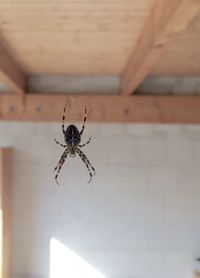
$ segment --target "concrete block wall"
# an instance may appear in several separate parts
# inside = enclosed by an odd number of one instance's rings
[[[192,278],[194,259],[200,255],[200,126],[168,125],[103,124],[87,124],[83,138],[84,142],[92,135],[91,143],[83,149],[95,167],[97,175],[91,183],[87,184],[89,176],[85,167],[80,159],[68,158],[59,176],[60,186],[55,184],[53,169],[59,159],[63,149],[53,142],[54,137],[62,142],[61,126],[57,123],[30,123],[0,122],[0,146],[13,146],[12,173],[12,221],[11,244],[11,278],[49,278],[50,258],[50,239],[54,238],[72,250],[107,278]]]

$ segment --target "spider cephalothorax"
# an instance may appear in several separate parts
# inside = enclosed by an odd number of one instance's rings
[[[65,119],[65,115],[66,107],[65,105],[62,123],[62,129],[64,137],[64,142],[65,140],[66,145],[59,143],[55,138],[55,142],[61,146],[65,148],[66,148],[59,161],[57,166],[56,166],[54,170],[57,171],[55,178],[55,179],[58,185],[58,183],[57,178],[60,171],[68,155],[69,154],[74,157],[77,153],[87,167],[90,177],[88,184],[91,180],[93,175],[92,174],[92,170],[95,175],[95,170],[86,156],[86,155],[78,148],[83,147],[89,143],[91,139],[91,137],[85,144],[81,145],[80,144],[81,140],[81,136],[83,133],[87,116],[87,111],[85,106],[85,113],[83,125],[81,131],[79,132],[78,128],[74,125],[69,125],[66,130],[64,124]]]

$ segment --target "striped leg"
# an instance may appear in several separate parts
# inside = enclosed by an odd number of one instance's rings
[[[83,147],[88,144],[90,143],[91,137],[90,137],[88,141],[84,144],[83,145],[79,145],[79,147]]]
[[[55,178],[57,184],[59,185],[58,181],[57,180],[58,176],[63,165],[66,159],[69,152],[67,149],[63,154],[59,162],[59,166],[58,166],[54,169],[57,169],[58,168]]]
[[[95,169],[90,162],[84,153],[79,149],[77,149],[80,153],[81,155],[85,160],[91,168],[93,171],[95,176]]]
[[[88,172],[89,172],[90,178],[88,182],[89,184],[93,176],[88,163],[83,154],[78,148],[77,151],[77,152],[80,157],[84,163],[87,168]]]
[[[66,154],[66,150],[65,150],[62,155],[57,165],[54,169],[54,171],[56,171],[64,158],[65,158]]]
[[[80,132],[80,135],[82,135],[85,127],[85,123],[87,118],[87,110],[85,105],[85,112],[83,124],[82,128]]]
[[[65,129],[64,125],[65,121],[65,117],[66,107],[68,105],[65,105],[63,113],[62,124],[62,130],[64,135],[65,133]]]
[[[54,140],[56,143],[62,147],[66,148],[67,146],[68,145],[64,145],[60,143],[54,138]]]

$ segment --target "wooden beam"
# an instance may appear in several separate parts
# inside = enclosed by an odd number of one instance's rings
[[[9,261],[10,239],[10,201],[11,197],[10,176],[10,163],[11,165],[10,152],[11,150],[7,148],[0,148],[0,278],[8,278],[10,277],[9,270]]]
[[[0,81],[4,82],[10,89],[11,91],[12,92],[19,95],[23,95],[25,92],[25,76],[16,64],[12,59],[5,51],[4,49],[0,47]]]
[[[100,96],[95,95],[83,96],[78,95],[40,94],[27,94],[23,102],[18,97],[10,95],[0,95],[0,120],[38,121],[61,121],[64,105],[68,104],[67,115],[67,121],[82,121],[84,112],[84,105],[86,105],[88,110],[88,121],[92,122],[118,122],[149,123],[200,123],[200,96],[157,96],[153,95],[149,96],[136,95],[131,97],[129,96]]]
[[[150,74],[152,69],[155,65],[161,55],[171,41],[181,32],[187,27],[193,18],[197,15],[200,10],[200,0],[157,0],[157,1],[145,25],[144,29],[140,38],[126,66],[121,78],[121,93],[125,95],[131,95],[148,74]]]

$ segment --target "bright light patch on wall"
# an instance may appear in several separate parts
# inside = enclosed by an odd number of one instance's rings
[[[52,237],[50,244],[50,278],[106,278],[105,276],[100,273],[89,264],[71,250],[56,239]]]

